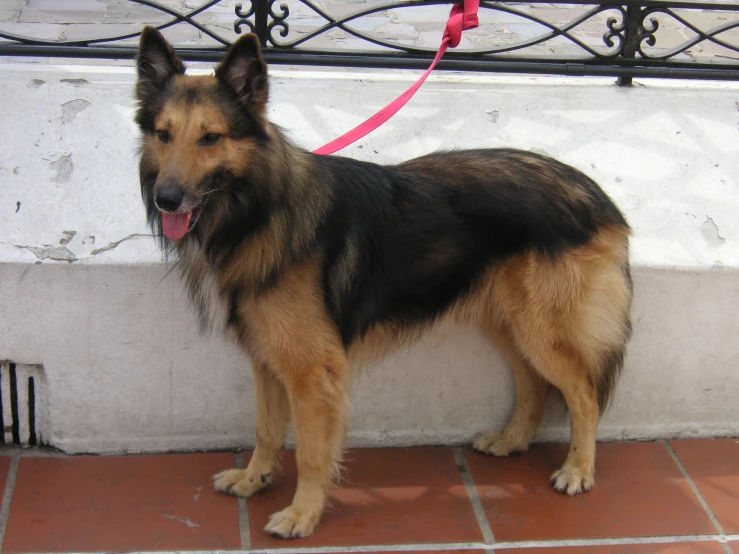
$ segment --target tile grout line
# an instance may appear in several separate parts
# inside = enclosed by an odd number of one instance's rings
[[[728,554],[732,554],[728,547],[724,530],[714,513],[700,492],[681,461],[667,439],[660,442],[662,442],[675,463],[702,507],[704,511],[719,534],[719,541],[724,549]]]
[[[718,535],[675,535],[670,536],[570,539],[513,541],[504,541],[491,545],[479,542],[461,543],[424,543],[353,546],[297,547],[257,549],[249,551],[229,551],[229,554],[238,554],[242,552],[250,554],[372,554],[386,552],[443,552],[464,550],[519,549],[527,548],[560,547],[615,546],[638,545],[660,545],[683,543],[701,543],[716,542],[720,539]],[[142,551],[138,554],[166,554],[170,551],[146,552]],[[204,554],[211,551],[188,551],[188,554]]]
[[[248,512],[247,502],[246,498],[241,497],[237,497],[239,526],[240,534],[241,548],[244,550],[251,550],[250,530]],[[237,469],[244,469],[244,464],[243,453],[235,453],[235,464]]]
[[[10,457],[10,466],[8,471],[8,475],[6,480],[4,494],[2,500],[2,504],[0,508],[0,552],[2,549],[10,511],[12,497],[14,490],[20,458],[17,454]]]
[[[475,515],[484,541],[486,545],[490,545],[495,544],[495,538],[481,502],[480,496],[476,487],[463,451],[461,447],[453,447],[453,451],[456,464],[467,493],[468,498],[472,505],[473,511]]]

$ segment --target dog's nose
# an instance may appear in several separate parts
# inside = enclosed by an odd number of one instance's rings
[[[179,208],[184,198],[184,191],[180,185],[171,183],[166,183],[156,189],[155,199],[156,205],[163,211],[173,212]]]

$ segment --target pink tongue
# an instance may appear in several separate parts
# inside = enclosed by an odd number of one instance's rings
[[[165,236],[170,239],[177,240],[181,239],[186,233],[188,229],[191,217],[191,213],[176,214],[168,213],[164,213],[162,216],[162,225]]]

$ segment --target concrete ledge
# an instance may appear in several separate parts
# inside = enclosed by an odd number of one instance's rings
[[[236,348],[216,337],[201,337],[177,276],[169,273],[146,230],[138,192],[131,68],[5,64],[0,86],[3,132],[0,136],[0,360],[43,365],[44,439],[67,452],[159,451],[248,446],[253,442],[253,396],[249,366]],[[650,82],[630,89],[616,88],[611,81],[446,74],[433,77],[412,102],[383,128],[344,154],[380,162],[394,162],[440,148],[513,146],[544,151],[588,172],[616,199],[635,230],[632,251],[635,279],[634,336],[615,402],[600,426],[601,439],[620,439],[726,435],[739,433],[739,317],[739,142],[737,138],[739,87],[727,84]],[[476,333],[449,325],[433,332],[412,349],[395,355],[358,377],[349,443],[362,446],[466,442],[478,431],[503,426],[513,406],[513,380],[499,355]],[[368,116],[404,89],[415,73],[273,69],[271,116],[305,147],[314,148]],[[563,404],[552,398],[538,440],[563,439],[569,434]]]

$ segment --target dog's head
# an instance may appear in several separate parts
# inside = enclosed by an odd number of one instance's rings
[[[213,76],[186,76],[184,65],[160,33],[151,26],[142,32],[137,61],[138,78],[136,93],[139,103],[136,119],[143,136],[140,170],[141,188],[149,219],[154,229],[173,241],[181,239],[198,224],[200,218],[235,175],[244,175],[256,150],[267,138],[265,132],[265,112],[268,93],[267,71],[257,36],[250,34],[242,37],[231,48]]]

